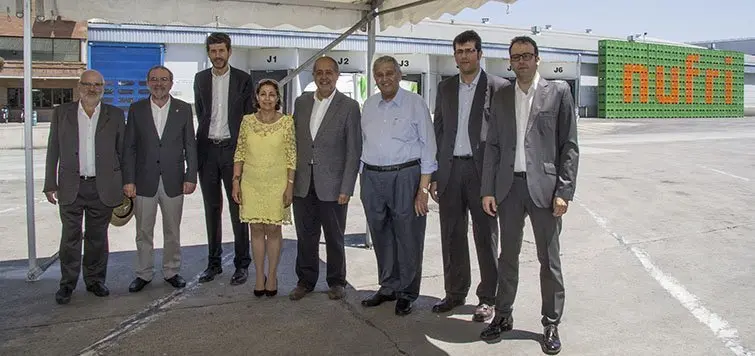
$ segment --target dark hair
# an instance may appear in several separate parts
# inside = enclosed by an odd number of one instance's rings
[[[275,110],[280,110],[282,103],[280,91],[278,82],[272,79],[263,79],[258,82],[255,91],[255,95],[259,95],[261,88],[265,85],[270,85],[274,87],[277,95],[277,101],[275,106]],[[258,111],[260,108],[259,102],[255,99],[255,107]]]
[[[475,48],[479,53],[481,50],[481,37],[473,30],[468,30],[461,33],[454,38],[453,43],[454,50],[456,50],[456,46],[472,41],[476,42],[475,43]]]
[[[336,60],[333,58],[329,56],[323,56],[319,58],[314,62],[315,65],[318,61],[323,60],[330,61],[335,71],[340,73],[339,66]],[[315,67],[313,64],[313,72],[315,68]]]
[[[220,32],[216,32],[210,34],[206,39],[206,51],[209,52],[211,44],[220,44],[222,43],[226,45],[226,48],[229,52],[231,49],[231,40],[228,34]]]
[[[539,51],[537,43],[531,37],[527,36],[517,36],[512,39],[509,48],[509,54],[511,54],[511,50],[514,44],[518,43],[525,44],[531,44],[534,48],[534,52],[535,56],[539,56]]]
[[[166,67],[162,65],[156,65],[154,66],[148,70],[147,75],[147,80],[148,82],[152,71],[159,69],[163,69],[167,71],[169,74],[170,81],[173,81],[174,76],[173,75],[172,71]]]

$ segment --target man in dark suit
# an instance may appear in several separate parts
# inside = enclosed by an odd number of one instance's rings
[[[481,39],[475,31],[461,32],[453,41],[455,60],[460,73],[439,83],[435,105],[434,126],[438,149],[437,158],[439,167],[433,176],[430,190],[432,198],[439,203],[445,286],[446,296],[433,307],[433,312],[441,313],[450,311],[457,306],[463,305],[471,284],[471,276],[467,233],[470,213],[472,218],[472,228],[480,271],[481,281],[476,291],[479,301],[473,317],[474,321],[482,322],[493,317],[497,282],[498,225],[495,218],[484,213],[480,200],[480,182],[489,117],[489,101],[499,89],[510,84],[507,80],[487,73],[479,67],[482,56]]]
[[[126,130],[123,160],[124,194],[135,199],[137,261],[135,271],[136,277],[129,287],[130,292],[139,292],[152,280],[154,263],[154,228],[158,206],[162,213],[164,249],[163,254],[163,278],[175,288],[182,288],[187,284],[179,274],[181,263],[180,225],[182,216],[184,194],[192,194],[196,188],[197,176],[196,144],[192,112],[189,103],[171,97],[170,92],[173,82],[173,74],[168,68],[158,65],[148,70],[147,81],[151,97],[134,103],[130,106]]]
[[[314,93],[304,93],[296,100],[294,115],[297,145],[297,163],[294,187],[293,210],[297,233],[297,249],[296,272],[299,278],[297,285],[288,296],[293,300],[299,300],[314,289],[318,279],[319,269],[319,243],[322,229],[325,235],[327,256],[327,282],[330,288],[328,292],[329,298],[335,300],[343,298],[346,281],[344,238],[348,203],[354,191],[362,149],[360,104],[335,89],[339,73],[338,63],[331,57],[323,57],[314,62],[313,75],[318,90]]]
[[[196,74],[194,81],[195,109],[198,120],[197,141],[199,180],[203,196],[208,237],[208,268],[201,274],[199,282],[208,282],[214,280],[215,276],[222,273],[221,259],[222,249],[222,208],[221,181],[225,188],[234,233],[235,251],[234,265],[236,269],[230,281],[231,285],[239,285],[246,282],[248,275],[248,267],[251,262],[249,232],[247,225],[240,222],[239,215],[239,207],[232,198],[233,160],[241,121],[244,114],[253,112],[253,85],[250,81],[250,75],[241,70],[231,67],[228,61],[232,53],[230,37],[224,33],[211,33],[206,40],[206,49],[213,66]]]
[[[499,261],[499,284],[495,318],[481,334],[483,340],[497,339],[502,332],[513,329],[512,311],[518,283],[518,268],[525,216],[529,216],[534,233],[540,269],[540,280],[544,333],[543,352],[555,354],[562,350],[558,330],[564,307],[564,290],[559,252],[559,236],[562,224],[561,220],[574,196],[579,156],[576,118],[573,99],[568,84],[560,81],[549,82],[541,78],[537,71],[539,60],[537,43],[532,39],[526,36],[513,38],[509,50],[512,67],[517,77],[516,84],[501,90],[494,97],[482,179],[483,209],[492,216],[499,214],[501,230],[501,253]]]
[[[58,304],[68,304],[78,281],[82,263],[81,246],[84,237],[83,277],[87,290],[100,297],[109,296],[109,291],[105,284],[108,258],[108,229],[113,209],[123,201],[121,161],[125,124],[123,111],[113,106],[101,102],[104,83],[102,75],[95,70],[87,70],[81,75],[78,85],[80,101],[60,105],[53,112],[48,140],[44,186],[43,190],[49,203],[59,204],[62,232],[59,254],[62,278],[55,297]],[[81,222],[84,217],[84,230]]]

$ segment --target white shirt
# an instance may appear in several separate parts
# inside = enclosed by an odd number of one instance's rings
[[[478,69],[477,74],[470,84],[465,84],[459,74],[458,108],[458,127],[456,135],[455,145],[453,155],[456,156],[465,156],[472,155],[472,149],[469,134],[469,128],[470,115],[475,94],[482,70]]]
[[[524,92],[517,81],[515,89],[515,109],[516,117],[517,139],[514,167],[514,172],[526,172],[527,168],[525,150],[525,139],[527,126],[534,97],[536,93],[537,86],[541,76],[536,72],[531,85],[527,92]]]
[[[223,75],[216,75],[212,70],[212,98],[211,121],[208,135],[210,139],[226,139],[231,137],[228,122],[228,100],[230,73],[230,66],[228,66],[228,70]]]
[[[155,124],[155,127],[159,137],[161,138],[167,119],[171,102],[170,96],[165,104],[162,108],[158,106],[150,99],[152,116]]]
[[[95,159],[96,155],[95,148],[95,133],[101,109],[101,103],[98,103],[91,118],[85,112],[81,102],[79,102],[78,113],[79,153],[79,175],[90,177],[96,176],[96,170]]]
[[[334,89],[330,96],[321,100],[318,97],[317,93],[314,94],[314,103],[310,119],[310,128],[312,140],[314,140],[321,124],[325,114],[329,107],[335,94],[336,90]]]

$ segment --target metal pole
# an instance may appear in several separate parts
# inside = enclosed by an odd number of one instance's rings
[[[376,31],[376,22],[374,16],[368,24],[368,29],[367,62],[366,68],[367,74],[367,97],[372,96],[375,85],[374,77],[372,71],[372,64],[375,53]],[[373,247],[369,225],[366,225],[365,240],[365,245],[368,249]]]
[[[577,118],[580,118],[580,114],[581,105],[580,107],[581,85],[581,78],[582,54],[578,52],[577,57],[577,68],[576,72],[575,95],[575,104],[577,112],[576,115]],[[584,116],[588,116],[586,111]]]
[[[34,276],[38,276],[38,269],[36,251],[34,209],[35,205],[34,198],[33,163],[33,149],[32,82],[32,56],[31,49],[32,25],[31,0],[24,0],[23,34],[24,34],[23,42],[24,46],[23,52],[24,68],[24,117],[25,155],[27,226],[27,232],[29,263],[29,272],[27,276],[27,280],[35,280]]]

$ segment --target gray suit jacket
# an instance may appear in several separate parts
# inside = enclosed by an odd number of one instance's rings
[[[458,100],[459,82],[458,74],[439,83],[436,98],[434,116],[434,127],[438,150],[437,151],[438,170],[433,174],[433,181],[437,182],[437,192],[442,195],[449,180],[458,126],[458,119],[459,104]],[[485,148],[484,141],[480,140],[483,120],[489,122],[490,111],[489,104],[497,91],[511,84],[508,80],[487,73],[483,70],[480,76],[475,93],[470,113],[469,124],[467,128],[474,160],[478,170],[478,175],[482,173],[483,160]]]
[[[192,112],[191,106],[184,101],[171,97],[171,102],[162,137],[158,136],[155,126],[151,108],[151,99],[147,98],[133,103],[129,109],[129,119],[126,127],[123,163],[124,184],[135,184],[137,196],[152,197],[156,195],[161,175],[166,194],[170,197],[175,197],[183,194],[183,182],[197,183],[197,154]]]
[[[54,109],[51,119],[50,132],[48,138],[44,187],[43,192],[57,191],[58,198],[60,205],[68,205],[73,203],[78,195],[80,178],[79,167],[79,138],[78,111],[79,101],[63,104]],[[125,121],[123,111],[111,105],[101,103],[100,111],[95,136],[95,168],[97,193],[105,206],[115,207],[123,201],[123,190],[121,164],[121,157],[124,137]]]
[[[526,129],[524,145],[527,165],[526,167],[528,190],[536,206],[543,208],[551,208],[554,197],[560,197],[568,201],[573,199],[577,175],[579,153],[577,135],[577,125],[573,99],[568,84],[561,81],[548,81],[541,79],[538,83]],[[509,192],[513,179],[515,157],[517,138],[517,127],[515,107],[515,84],[501,90],[495,95],[491,108],[491,124],[487,141],[482,180],[482,196],[495,196],[497,203],[501,203]]]
[[[312,174],[314,174],[315,189],[319,200],[324,201],[337,201],[340,194],[353,195],[356,180],[359,168],[362,149],[361,116],[359,105],[356,101],[337,91],[323,118],[314,141],[311,136],[310,119],[314,103],[314,93],[305,93],[296,99],[293,117],[296,131],[297,151],[297,163],[294,187],[294,196],[304,197],[308,195]]]

